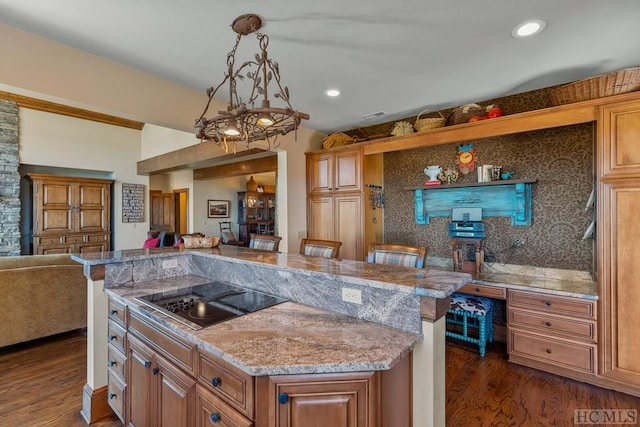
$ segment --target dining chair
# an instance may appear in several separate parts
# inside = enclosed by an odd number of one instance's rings
[[[279,244],[282,239],[282,236],[262,235],[260,234],[250,233],[250,237],[249,248],[278,252]]]
[[[418,246],[390,243],[371,243],[368,248],[367,262],[384,264],[399,265],[410,267],[424,268],[427,251],[427,247],[423,246]]]
[[[308,256],[311,256],[327,258],[338,258],[341,245],[342,247],[342,242],[338,241],[311,239],[301,239],[300,254]]]

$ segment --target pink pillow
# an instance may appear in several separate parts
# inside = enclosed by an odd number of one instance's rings
[[[159,244],[159,238],[154,238],[150,237],[146,239],[143,245],[143,248],[154,248],[158,246]]]

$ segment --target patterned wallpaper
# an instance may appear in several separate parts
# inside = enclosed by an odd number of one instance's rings
[[[593,239],[581,240],[593,217],[593,209],[584,210],[593,187],[594,123],[584,124],[472,141],[478,164],[503,165],[503,171],[515,171],[515,178],[533,178],[539,181],[532,186],[532,226],[512,226],[508,217],[490,217],[484,219],[486,229],[485,254],[488,263],[493,257],[493,262],[586,271],[592,271]],[[447,228],[450,218],[432,218],[429,225],[415,224],[413,192],[404,188],[421,186],[426,178],[422,170],[428,165],[456,166],[456,144],[437,146],[384,154],[385,220],[385,240],[391,242],[425,245],[429,248],[428,256],[451,257],[451,248]],[[474,172],[460,177],[459,182],[477,182]],[[526,242],[519,248],[511,248],[515,238]]]

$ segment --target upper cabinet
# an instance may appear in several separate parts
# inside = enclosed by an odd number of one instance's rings
[[[339,192],[361,191],[361,186],[362,178],[361,163],[362,155],[359,149],[353,150],[307,154],[307,182],[308,194],[329,194]]]
[[[599,176],[625,176],[636,175],[640,173],[640,100],[629,102],[622,102],[606,105],[600,108],[600,124],[599,128],[601,145],[599,147],[598,160]]]

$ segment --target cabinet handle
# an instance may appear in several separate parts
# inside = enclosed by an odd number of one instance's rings
[[[109,361],[108,366],[111,367],[115,366],[117,364],[116,361]]]
[[[551,327],[552,326],[551,322],[545,322],[545,324],[547,327]]]
[[[159,368],[156,367],[155,369],[154,367],[152,371],[153,375],[157,375],[159,371]]]
[[[113,309],[111,311],[110,309],[110,314],[112,315],[116,315],[118,313],[117,310]]]
[[[551,301],[545,301],[545,305],[550,307],[552,305]]]
[[[212,413],[210,418],[213,423],[218,423],[218,420],[219,422],[221,418],[220,415],[216,413]]]
[[[549,354],[553,353],[552,352],[552,350],[550,349],[546,349],[546,353]]]
[[[117,336],[113,335],[109,335],[109,341],[113,341],[117,339]]]
[[[284,404],[288,403],[289,399],[289,398],[288,394],[283,392],[284,393],[280,393],[278,397],[278,401],[280,404]]]
[[[145,361],[144,366],[145,368],[149,368],[151,365],[152,364],[148,361]]]
[[[110,393],[109,395],[109,399],[111,400],[117,398],[117,395],[114,393]]]
[[[221,379],[219,377],[215,377],[211,379],[211,383],[213,387],[219,387],[217,386],[221,385]]]
[[[477,292],[480,292],[480,289],[479,288],[475,288],[476,293]]]

